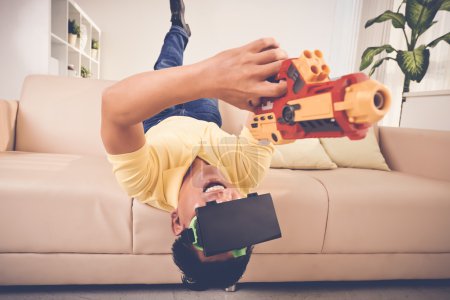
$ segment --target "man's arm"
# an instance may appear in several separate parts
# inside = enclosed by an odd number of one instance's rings
[[[148,72],[137,74],[123,80],[110,87],[103,92],[102,101],[102,120],[101,133],[104,145],[108,153],[113,154],[129,153],[139,149],[145,144],[145,138],[141,122],[149,117],[154,115],[166,108],[186,101],[187,100],[199,98],[203,89],[202,82],[195,82],[199,79],[200,65],[191,65]]]
[[[107,152],[111,154],[119,154],[132,152],[141,148],[145,142],[145,138],[141,122],[168,107],[200,98],[205,97],[219,98],[242,109],[251,110],[258,102],[260,97],[276,97],[282,95],[286,89],[285,82],[275,83],[266,82],[267,78],[277,73],[283,60],[288,57],[273,38],[265,38],[240,47],[222,52],[215,56],[196,64],[136,74],[113,85],[104,91],[102,98],[102,113],[101,136]],[[248,104],[251,99],[253,107]]]

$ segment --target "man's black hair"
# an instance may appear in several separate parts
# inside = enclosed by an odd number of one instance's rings
[[[231,286],[236,283],[242,276],[250,259],[252,251],[252,247],[247,247],[247,252],[245,256],[235,258],[231,258],[225,261],[206,262],[202,262],[199,258],[191,243],[179,237],[174,242],[172,246],[173,258],[174,261],[182,273],[182,279],[183,285],[189,289],[199,291],[205,290],[209,288],[219,288],[224,289]]]

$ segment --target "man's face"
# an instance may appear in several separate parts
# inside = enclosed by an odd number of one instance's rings
[[[189,227],[190,222],[195,215],[195,208],[205,206],[207,202],[212,201],[223,202],[243,198],[239,190],[226,181],[225,176],[217,168],[210,165],[197,157],[192,164],[190,172],[185,178],[182,184],[179,194],[179,199],[178,208],[171,214],[172,218],[172,228],[175,235],[179,235],[184,229]],[[214,260],[226,259],[232,257],[230,253],[226,253],[210,257]],[[205,260],[208,260],[200,251],[198,255]]]

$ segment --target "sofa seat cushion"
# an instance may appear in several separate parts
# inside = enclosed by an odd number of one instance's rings
[[[311,176],[322,182],[328,191],[329,199],[329,210],[327,228],[325,238],[324,253],[434,253],[450,251],[450,235],[447,230],[450,226],[450,182],[424,178],[403,173],[345,168],[340,168],[335,170],[325,171],[310,171]]]
[[[323,245],[323,240],[325,232],[328,201],[326,191],[320,182],[299,171],[290,170],[270,169],[266,176],[256,191],[261,194],[266,193],[271,193],[282,234],[282,238],[256,245],[254,253],[320,253]],[[175,238],[170,227],[170,213],[160,211],[134,200],[133,211],[133,238],[135,254],[148,254],[171,253],[171,244]],[[232,215],[229,220],[232,221]]]
[[[118,186],[113,176],[110,165],[105,158],[74,155],[50,154],[19,152],[0,152],[0,252],[39,252],[116,253],[131,253],[131,200]]]

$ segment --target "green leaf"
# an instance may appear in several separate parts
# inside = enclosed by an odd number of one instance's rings
[[[429,47],[435,47],[440,41],[444,41],[448,43],[449,45],[450,43],[450,32],[447,33],[431,42],[426,46]]]
[[[416,0],[422,5],[427,6],[431,6],[436,5],[440,6],[445,0]],[[412,0],[407,0],[407,2],[410,1]]]
[[[385,21],[392,20],[392,25],[396,28],[404,28],[405,22],[405,18],[402,14],[393,12],[389,10],[383,13],[375,18],[371,19],[366,22],[365,27],[366,28],[374,24],[375,23],[380,23]]]
[[[423,28],[420,30],[418,35],[420,36],[422,34],[426,31],[430,29],[433,25],[437,23],[437,21],[433,21],[428,28]]]
[[[417,32],[423,32],[430,27],[438,10],[439,10],[444,0],[408,0],[406,3],[406,7],[405,11],[406,21],[409,27],[413,30]]]
[[[364,70],[366,68],[372,63],[374,56],[383,52],[384,51],[388,52],[386,53],[392,53],[390,52],[396,51],[391,45],[387,44],[379,47],[370,47],[366,49],[362,55],[361,60],[360,71]]]
[[[439,9],[439,10],[443,10],[450,11],[450,0],[444,0]]]
[[[423,79],[427,70],[429,63],[429,59],[430,53],[428,49],[426,49],[424,45],[420,46],[413,51],[398,51],[397,53],[396,60],[403,73],[412,80],[419,82]]]
[[[384,58],[377,60],[373,65],[369,74],[370,77],[375,71],[375,69],[379,67],[385,60],[392,59],[391,57],[384,57]]]

